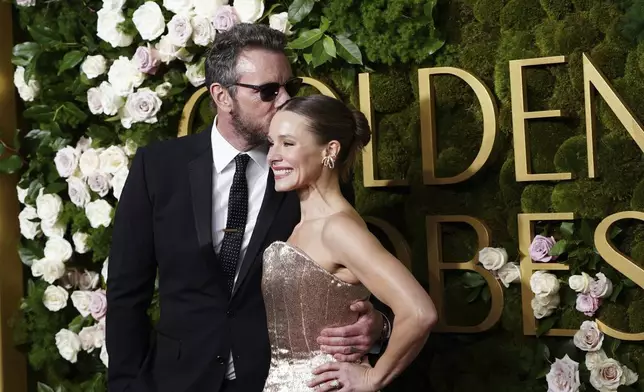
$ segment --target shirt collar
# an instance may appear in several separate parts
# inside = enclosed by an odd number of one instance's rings
[[[219,175],[238,154],[242,153],[234,147],[222,136],[217,128],[217,115],[213,121],[211,140],[213,155],[213,159],[215,170]],[[254,162],[260,166],[264,170],[268,170],[267,153],[267,148],[264,146],[258,146],[246,152]]]

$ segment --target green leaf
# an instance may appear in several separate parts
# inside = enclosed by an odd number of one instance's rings
[[[574,223],[572,222],[562,222],[560,228],[560,230],[563,236],[567,238],[571,238],[574,232]]]
[[[334,42],[332,38],[325,34],[322,42],[323,42],[324,49],[325,51],[330,57],[335,58],[336,56],[336,47]]]
[[[541,379],[546,377],[550,370],[550,366],[549,364],[545,364],[543,368],[538,372],[535,378],[536,380]]]
[[[616,352],[617,350],[621,344],[621,340],[617,339],[613,339],[610,346],[610,352],[612,353],[612,357],[616,357]]]
[[[330,26],[330,22],[329,19],[322,15],[320,25],[320,29],[323,33],[327,31]]]
[[[354,88],[356,81],[356,72],[355,68],[351,67],[343,67],[341,70],[341,81],[343,88],[350,91]]]
[[[358,46],[345,35],[339,35],[335,37],[338,44],[337,49],[337,54],[351,64],[363,64],[362,55]]]
[[[43,186],[38,180],[33,180],[30,184],[28,188],[26,199],[24,200],[30,204],[34,204],[35,200],[39,193],[39,190],[44,187]]]
[[[487,303],[489,302],[491,298],[491,294],[488,286],[486,285],[484,286],[482,286],[481,297],[484,302]]]
[[[55,392],[67,392],[67,390],[63,385],[59,385],[61,386],[58,386]]]
[[[5,145],[1,143],[0,144],[0,156],[4,154],[5,150]]]
[[[473,288],[483,286],[486,282],[484,278],[480,275],[478,273],[472,272],[465,272],[461,278],[463,285],[468,288]]]
[[[433,10],[437,3],[437,0],[426,0],[425,4],[423,8],[424,14],[424,16],[428,18],[432,18],[433,16]]]
[[[556,243],[550,250],[549,255],[554,256],[559,256],[565,253],[567,249],[568,243],[568,241],[564,239],[557,241]]]
[[[277,4],[273,4],[270,9],[266,12],[264,14],[259,20],[255,22],[257,24],[261,22],[266,18],[273,14],[273,11],[277,8],[283,5],[279,3],[275,3]]]
[[[581,238],[587,246],[594,246],[594,228],[591,224],[591,222],[585,219],[581,221],[580,234]]]
[[[70,140],[65,138],[57,137],[55,140],[50,143],[50,148],[51,146],[52,150],[57,151],[63,148],[69,144]]]
[[[549,361],[550,357],[550,350],[548,346],[544,344],[543,347],[542,353],[543,357],[546,361]]]
[[[43,45],[52,45],[60,43],[60,38],[56,32],[52,29],[43,25],[32,25],[27,27],[29,32],[35,41]]]
[[[7,158],[0,160],[0,172],[10,174],[12,174],[16,172],[22,167],[23,163],[21,157],[17,155],[12,155]]]
[[[300,34],[297,39],[293,40],[288,45],[289,48],[294,49],[303,49],[307,48],[311,46],[321,39],[323,35],[322,31],[319,29],[311,29],[313,30],[306,31]]]
[[[71,102],[65,102],[62,107],[65,111],[67,113],[79,122],[84,122],[87,118],[87,114],[84,112],[73,103]]]
[[[49,184],[45,189],[43,193],[46,194],[55,194],[67,188],[67,184],[66,183],[54,182],[56,183]]]
[[[615,302],[617,298],[621,292],[623,290],[624,286],[622,282],[619,282],[614,288],[612,293],[610,299],[611,302]]]
[[[466,299],[468,303],[471,303],[475,301],[481,294],[483,286],[476,288],[473,290],[471,290]]]
[[[557,315],[553,315],[549,317],[539,321],[538,326],[536,333],[536,336],[539,337],[543,335],[549,331],[555,325],[558,320],[559,316]]]
[[[59,75],[66,70],[74,68],[77,65],[83,60],[86,54],[84,51],[76,50],[67,52],[63,58],[61,63],[60,63],[58,71],[58,75]]]
[[[626,278],[622,280],[622,284],[623,283],[625,287],[630,288],[636,287],[636,284],[631,280],[627,278]]]
[[[313,61],[313,67],[317,67],[331,60],[331,57],[326,53],[323,42],[321,39],[314,44],[312,49]]]
[[[54,390],[50,387],[45,384],[38,382],[37,385],[37,392],[54,392]]]
[[[307,64],[311,64],[312,60],[313,62],[313,57],[312,53],[303,53],[303,57]]]
[[[611,229],[609,236],[610,239],[613,239],[619,235],[622,231],[622,230],[620,227],[615,225]]]
[[[313,9],[315,3],[314,0],[296,0],[288,7],[288,13],[289,21],[293,24],[297,23],[305,19]]]
[[[33,42],[23,42],[25,43],[18,44],[13,47],[12,54],[12,62],[14,65],[21,66],[25,67],[29,65],[36,56],[41,52],[41,47],[39,43]]]
[[[35,245],[35,241],[26,242],[26,246],[21,246],[18,250],[21,261],[26,265],[30,266],[34,262],[32,261],[38,260],[44,257],[43,250],[39,248]]]
[[[47,123],[52,121],[54,117],[55,113],[54,109],[47,105],[35,105],[30,107],[23,112],[23,116],[28,119],[31,119],[37,122],[43,123]]]
[[[75,333],[79,333],[80,331],[83,327],[86,319],[83,316],[79,315],[80,316],[76,316],[70,323],[69,322],[68,329]]]

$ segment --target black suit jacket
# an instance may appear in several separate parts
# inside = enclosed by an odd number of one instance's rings
[[[274,241],[287,239],[300,218],[299,202],[294,192],[275,193],[272,172],[269,178],[263,203],[232,296],[228,294],[218,258],[214,252],[212,234],[212,150],[210,129],[198,134],[153,144],[137,150],[115,214],[107,284],[106,342],[109,356],[108,385],[109,392],[188,392],[217,391],[224,378],[231,349],[234,355],[235,369],[240,390],[262,392],[270,361],[270,351],[261,285],[263,250]],[[146,312],[151,302],[158,269],[160,316],[158,324],[152,329]],[[350,184],[342,188],[346,197],[353,203],[353,189]]]

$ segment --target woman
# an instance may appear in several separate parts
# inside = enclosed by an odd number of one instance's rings
[[[265,392],[288,391],[333,390],[348,391],[377,391],[387,385],[406,368],[421,350],[437,317],[435,308],[430,298],[408,270],[369,232],[364,221],[340,192],[339,177],[348,175],[359,152],[370,139],[369,126],[364,114],[350,109],[340,101],[323,95],[291,98],[274,116],[268,133],[270,147],[268,158],[275,177],[275,188],[277,192],[297,191],[301,208],[301,219],[287,242],[274,242],[265,250],[262,287],[267,313],[272,356],[271,366],[265,387]],[[396,316],[387,348],[373,368],[367,363],[341,363],[322,353],[315,339],[322,329],[355,321],[356,315],[348,309],[353,301],[367,298],[371,293],[390,307]]]

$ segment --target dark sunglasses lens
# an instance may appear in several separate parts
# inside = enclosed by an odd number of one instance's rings
[[[274,100],[278,94],[280,87],[281,86],[277,83],[269,83],[267,84],[262,86],[259,92],[260,92],[260,97],[262,101],[268,102]]]
[[[289,96],[293,97],[293,96],[297,95],[302,85],[302,79],[298,78],[296,78],[288,81],[285,86],[285,89],[289,95]]]

